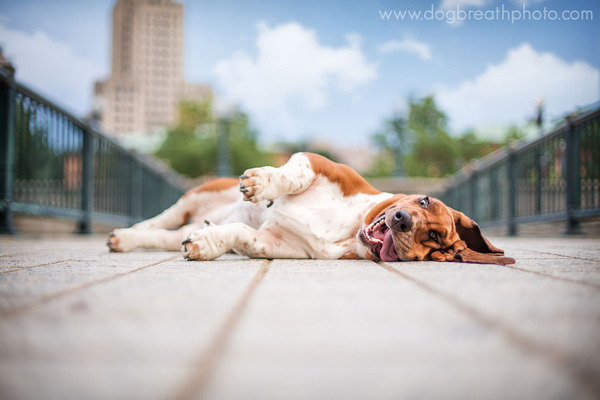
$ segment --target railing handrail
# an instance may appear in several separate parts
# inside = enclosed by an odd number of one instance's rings
[[[127,149],[99,128],[97,121],[80,118],[28,86],[14,79],[14,71],[0,67],[0,130],[3,136],[0,141],[2,162],[0,174],[0,231],[14,232],[12,225],[12,211],[60,215],[81,220],[81,232],[90,232],[92,219],[101,215],[131,222],[151,216],[146,214],[158,212],[172,204],[174,196],[180,196],[186,189],[185,179],[167,164],[161,162],[152,155],[144,155]],[[60,175],[62,180],[73,179],[71,174],[76,173],[81,182],[78,194],[81,198],[81,209],[73,208],[73,201],[64,189],[60,194],[62,203],[58,206],[54,203],[56,197],[32,201],[25,197],[14,198],[16,180],[15,152],[19,149],[15,141],[17,129],[21,138],[38,137],[43,141],[51,137],[59,143],[67,143],[75,148],[81,163],[79,172],[66,166],[50,170]],[[36,134],[29,125],[38,118],[49,124],[42,133]],[[34,185],[24,187],[36,189],[38,180],[35,174],[19,180],[19,185]],[[68,150],[58,146],[59,152],[51,159],[64,162]],[[93,200],[95,184],[99,184],[98,189],[100,206],[96,207]],[[146,194],[156,192],[156,198],[142,198],[142,191]],[[27,122],[20,122],[16,127],[17,114]],[[119,181],[116,183],[107,183],[107,178]],[[139,178],[143,183],[135,182]]]
[[[474,173],[484,171],[506,161],[509,153],[516,154],[524,152],[556,137],[563,133],[568,129],[570,125],[578,125],[586,120],[600,116],[600,106],[591,110],[580,113],[573,113],[568,115],[548,133],[534,140],[528,140],[525,138],[517,140],[467,164],[467,165],[446,178],[450,182],[446,187],[450,186],[453,183],[461,182],[465,180]]]
[[[145,158],[155,157],[151,155],[145,155],[143,157],[138,153],[125,148],[117,140],[98,129],[89,122],[75,115],[46,97],[40,94],[25,84],[15,80],[15,85],[17,90],[36,101],[50,108],[66,117],[81,129],[85,129],[95,136],[107,141],[120,150],[128,154],[141,164],[159,174],[168,174],[172,178],[176,179],[177,185],[184,189],[186,188],[181,182],[186,180],[182,176],[166,164],[164,164],[165,170],[160,170],[154,165],[148,162]],[[0,74],[0,78],[5,82],[9,79],[1,67],[0,69],[4,73]]]
[[[87,129],[88,124],[80,118],[76,116],[51,100],[40,94],[26,85],[16,80],[15,81],[15,85],[17,90],[25,94],[29,97],[38,102],[44,105],[53,109],[59,113],[65,116],[82,129]]]
[[[506,146],[483,158],[475,161],[448,178],[446,187],[438,193],[439,197],[449,205],[471,215],[484,225],[495,225],[505,222],[508,234],[516,234],[518,223],[545,222],[552,220],[566,220],[566,233],[580,233],[580,219],[600,215],[600,150],[597,145],[600,141],[600,102],[596,102],[585,109],[568,115],[547,134],[529,142],[523,140]]]

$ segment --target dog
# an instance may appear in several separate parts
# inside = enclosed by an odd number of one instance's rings
[[[217,178],[187,192],[172,206],[157,216],[126,229],[116,229],[109,236],[107,244],[111,251],[124,252],[139,248],[154,248],[179,251],[183,245],[183,257],[187,260],[212,260],[230,251],[253,258],[363,259],[386,262],[401,261],[442,261],[484,263],[503,265],[515,263],[514,258],[504,257],[504,251],[492,245],[483,235],[478,225],[466,215],[447,206],[440,200],[424,195],[392,194],[378,191],[349,166],[336,163],[320,155],[305,152],[294,154],[283,166],[276,168],[268,166],[246,170],[240,178]]]

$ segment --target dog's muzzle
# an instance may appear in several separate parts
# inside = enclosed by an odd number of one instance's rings
[[[390,223],[390,228],[396,231],[405,232],[409,232],[412,228],[412,219],[409,213],[404,210],[396,210],[392,216]]]

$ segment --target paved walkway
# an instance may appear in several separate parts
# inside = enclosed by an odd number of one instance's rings
[[[500,238],[492,241],[518,260],[514,267],[446,263],[376,263],[367,261],[249,260],[229,255],[216,262],[185,262],[178,253],[143,251],[126,254],[107,253],[100,236],[69,238],[0,238],[0,399],[14,399],[422,399],[591,399],[600,397],[600,241],[596,239],[562,239]]]

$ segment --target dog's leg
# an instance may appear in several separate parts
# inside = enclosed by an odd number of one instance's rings
[[[212,260],[232,250],[239,254],[254,258],[309,258],[308,254],[303,250],[298,241],[288,240],[284,241],[281,235],[274,234],[268,229],[261,229],[257,230],[243,223],[233,223],[224,225],[211,225],[193,232],[184,243],[184,258],[188,260]]]
[[[178,250],[181,246],[181,241],[193,230],[197,229],[202,225],[195,225],[191,227],[186,226],[190,220],[202,221],[203,216],[224,205],[238,201],[239,193],[236,188],[238,183],[236,179],[230,178],[219,178],[208,182],[196,188],[190,190],[185,194],[173,205],[158,215],[154,217],[136,224],[129,228],[115,230],[109,234],[107,244],[111,251],[129,251],[135,248],[163,248],[169,250]],[[182,237],[169,233],[171,229],[177,229],[183,229]],[[164,241],[169,246],[161,246]],[[177,240],[169,238],[177,236]]]
[[[137,248],[158,249],[162,249],[170,251],[181,251],[181,242],[192,232],[202,226],[198,224],[189,224],[177,230],[155,229],[133,229],[129,228],[123,229],[116,229],[109,235],[106,243],[111,251],[120,252],[127,252]]]
[[[276,199],[277,197],[289,194],[299,194],[306,190],[312,183],[315,179],[316,175],[311,166],[309,158],[304,153],[296,153],[289,159],[287,163],[278,168],[270,167],[264,167],[247,169],[241,177],[240,189],[244,195],[244,200],[250,201],[255,203],[265,200],[271,201]]]
[[[273,200],[280,196],[291,194],[299,194],[308,189],[318,176],[326,177],[332,183],[338,184],[342,196],[350,196],[360,193],[374,195],[382,193],[373,187],[355,171],[351,167],[336,163],[322,156],[311,153],[295,153],[286,164],[279,168],[267,167],[249,169],[241,177],[240,189],[244,194],[244,199],[255,203],[264,200]]]
[[[194,211],[195,205],[193,201],[188,197],[181,197],[175,204],[156,216],[133,225],[130,229],[134,229],[139,230],[143,229],[147,230],[154,229],[176,229],[188,223],[189,219]]]
[[[189,198],[182,198],[172,206],[158,215],[154,217],[136,224],[129,228],[115,229],[109,235],[106,243],[111,251],[124,252],[130,251],[136,248],[160,248],[168,250],[179,250],[182,237],[185,233],[180,230],[174,231],[168,230],[179,228],[188,223],[193,206]],[[188,229],[184,232],[188,233],[192,230]]]
[[[207,213],[216,208],[226,204],[236,202],[239,198],[239,192],[235,191],[239,181],[233,178],[216,178],[196,188],[191,189],[186,193],[173,205],[158,215],[154,217],[136,224],[131,227],[133,229],[176,229],[188,223],[191,217],[197,217]]]

